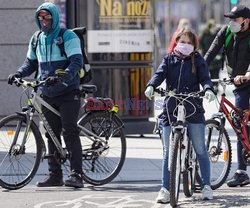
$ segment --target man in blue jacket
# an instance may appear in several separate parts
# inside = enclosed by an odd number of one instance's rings
[[[59,140],[62,133],[67,149],[70,155],[71,171],[69,179],[65,181],[65,186],[80,188],[83,188],[82,176],[82,152],[78,129],[77,128],[77,121],[80,105],[80,98],[79,87],[80,79],[77,72],[83,67],[83,62],[79,39],[73,31],[66,30],[63,36],[65,51],[67,57],[60,54],[60,50],[57,44],[58,40],[58,36],[61,29],[59,19],[59,13],[57,7],[51,3],[43,3],[37,10],[35,14],[36,22],[41,32],[37,41],[37,46],[34,50],[33,37],[30,41],[26,60],[16,73],[9,75],[8,83],[12,84],[15,78],[25,77],[31,75],[33,72],[38,71],[38,75],[37,79],[42,80],[48,79],[47,85],[40,87],[43,99],[58,110],[61,115],[61,119],[56,115],[44,107],[42,107],[43,112],[50,126]],[[49,172],[49,177],[42,182],[38,182],[37,186],[42,187],[57,186],[61,186],[64,184],[61,166],[53,157],[48,160]],[[48,133],[45,134],[48,139],[48,144],[49,154],[56,154],[57,150],[53,142]],[[62,70],[66,73],[61,83],[55,75],[55,71],[59,69]]]

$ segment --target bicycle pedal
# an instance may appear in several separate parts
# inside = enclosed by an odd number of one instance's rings
[[[194,187],[194,192],[196,193],[200,193],[201,191],[202,190],[200,185],[196,184]]]
[[[48,159],[54,157],[54,155],[52,154],[44,154],[44,159]]]

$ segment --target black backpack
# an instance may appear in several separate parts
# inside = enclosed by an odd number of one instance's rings
[[[83,35],[86,34],[86,30],[87,31],[85,27],[78,27],[80,28],[75,28],[71,30],[77,35],[80,40],[82,55],[83,55],[84,67],[85,73],[83,77],[82,74],[82,70],[78,73],[80,77],[80,84],[83,84],[88,82],[91,81],[92,77],[91,68],[86,55],[85,50],[85,43]],[[63,38],[64,32],[68,29],[62,28],[61,29],[58,36],[56,40],[56,44],[57,44],[60,50],[61,56],[63,56],[67,57],[64,46],[64,42]],[[36,51],[38,40],[38,38],[41,33],[41,31],[36,31],[33,35],[32,43],[33,47],[33,50]],[[36,72],[35,77],[36,79],[38,71]]]

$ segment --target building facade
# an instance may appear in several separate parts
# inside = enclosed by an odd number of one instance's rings
[[[44,2],[43,0],[23,0],[19,1],[15,0],[0,0],[0,29],[0,79],[0,94],[1,100],[0,115],[1,117],[7,115],[16,111],[20,111],[20,104],[19,100],[22,89],[20,88],[14,87],[7,84],[7,78],[10,73],[14,73],[23,62],[25,59],[28,47],[28,43],[32,35],[37,29],[35,22],[35,12],[37,8],[40,4]]]

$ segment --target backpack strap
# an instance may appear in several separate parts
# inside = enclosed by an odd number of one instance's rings
[[[36,54],[36,50],[37,48],[39,35],[41,34],[41,31],[37,31],[33,34],[32,39],[32,44],[33,50]]]
[[[231,31],[229,26],[227,26],[225,38],[225,43],[224,44],[226,48],[233,37],[233,33]]]
[[[67,29],[63,28],[62,27],[57,38],[56,39],[56,43],[60,50],[61,56],[65,56],[67,59],[67,55],[65,51],[64,45],[64,41],[63,36],[65,32]]]
[[[41,33],[41,31],[38,31],[34,32],[34,33],[32,37],[32,48],[35,54],[36,54],[36,50],[38,45],[38,40],[39,36]],[[35,73],[34,78],[37,79],[38,75],[38,70],[36,70]]]

